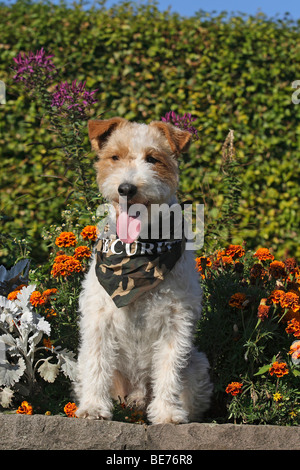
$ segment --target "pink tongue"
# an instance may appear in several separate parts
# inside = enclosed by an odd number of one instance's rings
[[[126,243],[131,243],[138,238],[141,230],[141,225],[140,220],[136,217],[129,216],[127,212],[122,212],[118,218],[117,223],[117,233],[120,240]]]

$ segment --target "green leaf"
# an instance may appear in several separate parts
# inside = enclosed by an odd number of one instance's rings
[[[257,373],[254,374],[254,376],[262,375],[266,373],[270,369],[271,365],[272,364],[267,364],[269,365],[265,365],[260,368]]]

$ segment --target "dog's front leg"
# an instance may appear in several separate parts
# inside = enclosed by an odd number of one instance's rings
[[[111,419],[112,415],[112,401],[110,397],[110,390],[113,377],[113,373],[116,356],[116,346],[112,329],[107,325],[99,323],[97,326],[90,324],[84,327],[83,332],[82,343],[78,359],[78,379],[77,392],[79,400],[79,407],[75,415],[82,418],[99,419]]]
[[[147,412],[148,418],[152,424],[167,423],[184,423],[188,422],[188,412],[184,409],[180,396],[183,389],[182,379],[182,375],[183,370],[186,366],[191,347],[191,330],[190,326],[186,321],[176,322],[171,326],[165,329],[162,333],[160,339],[155,343],[152,365],[152,400],[148,407]]]

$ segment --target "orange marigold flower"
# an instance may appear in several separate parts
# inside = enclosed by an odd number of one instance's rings
[[[76,417],[76,415],[77,407],[75,403],[72,403],[70,402],[66,404],[64,408],[64,411],[68,418],[69,417]]]
[[[45,310],[46,318],[50,318],[54,316],[57,316],[57,312],[53,309],[49,309],[49,308]]]
[[[197,257],[196,260],[197,267],[201,270],[201,269],[205,269],[208,265],[208,267],[212,266],[212,263],[209,257],[201,256],[202,257]]]
[[[217,260],[218,260],[223,256],[225,255],[225,250],[220,250],[222,251],[218,251],[217,254]]]
[[[244,248],[240,245],[229,245],[227,249],[226,247],[225,254],[227,256],[229,256],[234,259],[242,257],[245,253],[245,252]]]
[[[230,255],[233,254],[234,254],[234,250],[231,250],[227,251],[228,249],[219,251],[217,253],[217,266],[219,261],[221,261],[223,265],[235,264],[234,263],[233,256]],[[235,245],[231,245],[229,246],[233,246]]]
[[[55,244],[60,247],[67,247],[74,246],[77,244],[77,240],[75,234],[72,232],[61,232],[61,233],[56,239]]]
[[[283,290],[277,289],[272,292],[268,299],[270,301],[274,304],[279,304],[281,301],[285,296],[285,292]]]
[[[288,370],[287,365],[285,362],[278,363],[280,362],[275,361],[271,366],[269,370],[270,375],[274,376],[273,375],[275,374],[278,378],[283,377],[283,376],[288,374]]]
[[[242,293],[237,293],[232,295],[229,301],[229,306],[238,308],[242,308],[243,306],[243,304],[246,300],[246,295]]]
[[[97,228],[96,226],[88,225],[82,230],[81,235],[84,240],[87,240],[96,241],[97,237]]]
[[[52,340],[51,342],[50,338],[45,338],[44,337],[43,342],[44,347],[51,349],[53,345]]]
[[[82,266],[79,260],[78,260],[73,257],[71,257],[64,263],[69,273],[76,272],[81,272],[82,270]]]
[[[220,258],[223,264],[225,265],[234,264],[233,258],[230,256],[224,255],[226,256],[223,256]]]
[[[270,274],[276,279],[278,279],[286,276],[285,264],[283,262],[274,260],[271,264],[270,263],[269,270]]]
[[[262,261],[270,259],[273,260],[274,258],[274,256],[270,253],[269,249],[265,248],[259,248],[253,256],[258,258],[258,259]]]
[[[7,297],[7,299],[12,301],[16,299],[19,292],[21,291],[23,287],[26,287],[26,284],[22,284],[20,285],[13,290],[15,291],[10,292]]]
[[[85,246],[80,246],[76,248],[75,247],[75,251],[74,258],[81,260],[85,258],[89,258],[91,255],[91,251],[89,247]]]
[[[45,297],[47,297],[53,294],[57,293],[57,289],[56,288],[52,288],[50,289],[46,289],[43,293],[42,295]]]
[[[22,284],[18,286],[15,290],[19,291],[23,289],[22,288],[27,286],[27,284]]]
[[[54,277],[63,276],[63,277],[68,275],[68,272],[64,264],[65,263],[54,263],[54,264],[51,271],[51,275]]]
[[[232,382],[227,386],[226,390],[225,390],[228,395],[229,393],[233,396],[238,395],[240,392],[241,394],[241,389],[243,385],[243,383],[236,382]]]
[[[42,294],[38,291],[33,291],[30,297],[30,303],[34,306],[36,307],[40,305],[43,305],[46,301]]]
[[[55,263],[58,263],[66,261],[69,257],[68,255],[62,254],[57,254],[54,260]]]
[[[300,322],[298,321],[294,318],[292,318],[288,323],[286,328],[285,331],[289,334],[293,334],[296,338],[300,337]]]
[[[297,293],[291,292],[287,292],[280,302],[282,308],[286,308],[290,309],[294,312],[296,313],[297,312],[300,310],[300,301],[299,296]]]
[[[26,401],[23,401],[19,407],[16,411],[17,414],[25,414],[32,415],[33,413],[33,409],[31,405]]]
[[[293,357],[291,358],[295,360],[300,358],[300,341],[296,341],[291,345],[289,353],[289,354]]]
[[[10,292],[7,297],[8,300],[12,301],[16,299],[19,292],[20,292],[19,290],[15,290],[15,291]]]
[[[48,302],[51,295],[56,293],[57,291],[56,287],[51,289],[47,289],[40,295],[42,295],[40,303],[46,303]]]
[[[82,266],[79,260],[74,258],[73,256],[69,256],[63,255],[56,258],[51,271],[51,275],[54,277],[62,276],[64,277],[69,275],[74,272],[81,272],[82,270]]]
[[[258,308],[258,312],[257,316],[262,320],[260,321],[264,321],[265,318],[268,318],[269,310],[270,310],[270,306],[265,305],[261,304]]]
[[[196,268],[197,270],[201,275],[204,280],[205,276],[206,268],[212,266],[212,262],[210,258],[208,257],[203,256],[201,257],[197,257],[196,260]]]

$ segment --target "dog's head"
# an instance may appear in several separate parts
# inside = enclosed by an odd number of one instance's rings
[[[188,149],[191,139],[191,133],[183,131],[168,123],[153,121],[149,125],[134,123],[118,117],[106,120],[89,120],[89,137],[93,147],[99,158],[95,166],[97,173],[97,181],[101,192],[108,201],[118,203],[120,196],[126,196],[129,204],[137,203],[145,204],[169,202],[176,191],[178,183],[178,156]]]

